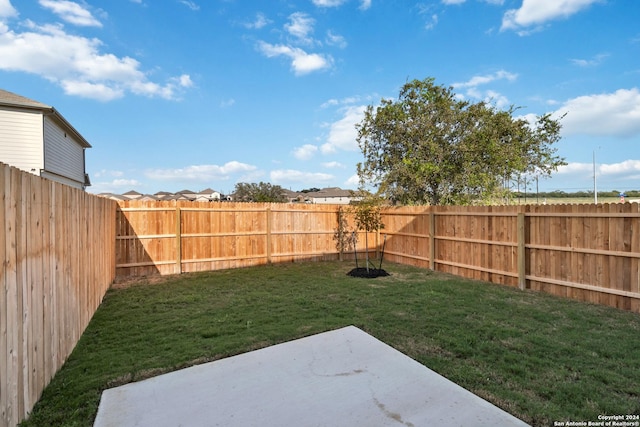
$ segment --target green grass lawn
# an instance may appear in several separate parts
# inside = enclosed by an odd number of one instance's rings
[[[640,314],[449,276],[411,267],[392,264],[382,265],[392,276],[373,279],[353,278],[345,274],[354,266],[349,262],[286,264],[176,276],[111,288],[70,358],[49,385],[24,426],[92,426],[102,390],[182,368],[353,324],[453,381],[532,425],[553,425],[553,421],[596,421],[599,414],[640,414]]]

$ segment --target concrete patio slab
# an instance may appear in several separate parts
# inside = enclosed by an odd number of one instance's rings
[[[452,382],[357,328],[351,326],[189,368],[107,390],[103,393],[94,427],[222,426],[226,427],[273,426],[331,426],[527,426],[525,423]]]

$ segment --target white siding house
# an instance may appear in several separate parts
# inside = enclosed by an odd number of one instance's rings
[[[306,194],[306,198],[310,203],[317,204],[349,204],[354,201],[358,201],[362,198],[354,196],[354,192],[351,190],[345,190],[335,187],[329,187],[316,192],[310,192]]]
[[[85,169],[85,150],[92,146],[66,120],[61,114],[52,107],[7,91],[0,89],[0,161],[25,171],[84,190],[91,183]]]

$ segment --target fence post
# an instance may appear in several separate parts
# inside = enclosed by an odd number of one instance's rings
[[[266,229],[267,227],[266,234],[266,246],[267,264],[271,264],[272,261],[271,256],[271,244],[272,238],[271,234],[272,222],[272,214],[271,207],[267,205],[266,212]]]
[[[182,274],[182,262],[181,253],[182,249],[181,238],[181,210],[179,206],[176,206],[176,263],[178,274]]]
[[[337,218],[338,222],[337,229],[338,244],[337,245],[339,249],[339,261],[344,261],[344,250],[343,246],[344,238],[343,234],[344,232],[342,225],[343,215],[342,207],[338,207],[337,212]]]
[[[435,215],[433,211],[434,210],[430,210],[429,215],[429,234],[430,256],[430,269],[435,271]]]
[[[526,289],[526,245],[525,236],[526,238],[525,229],[525,213],[519,211],[517,218],[517,259],[518,281],[518,286],[520,290]]]

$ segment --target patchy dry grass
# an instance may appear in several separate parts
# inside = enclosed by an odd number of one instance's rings
[[[24,426],[91,426],[96,414],[100,396],[104,389],[293,339],[353,324],[532,425],[552,425],[554,421],[595,421],[600,414],[640,414],[640,315],[537,293],[456,278],[406,266],[384,264],[391,276],[365,280],[347,276],[351,263],[329,262],[285,264],[188,275],[117,284],[107,295],[71,356],[46,390]]]

